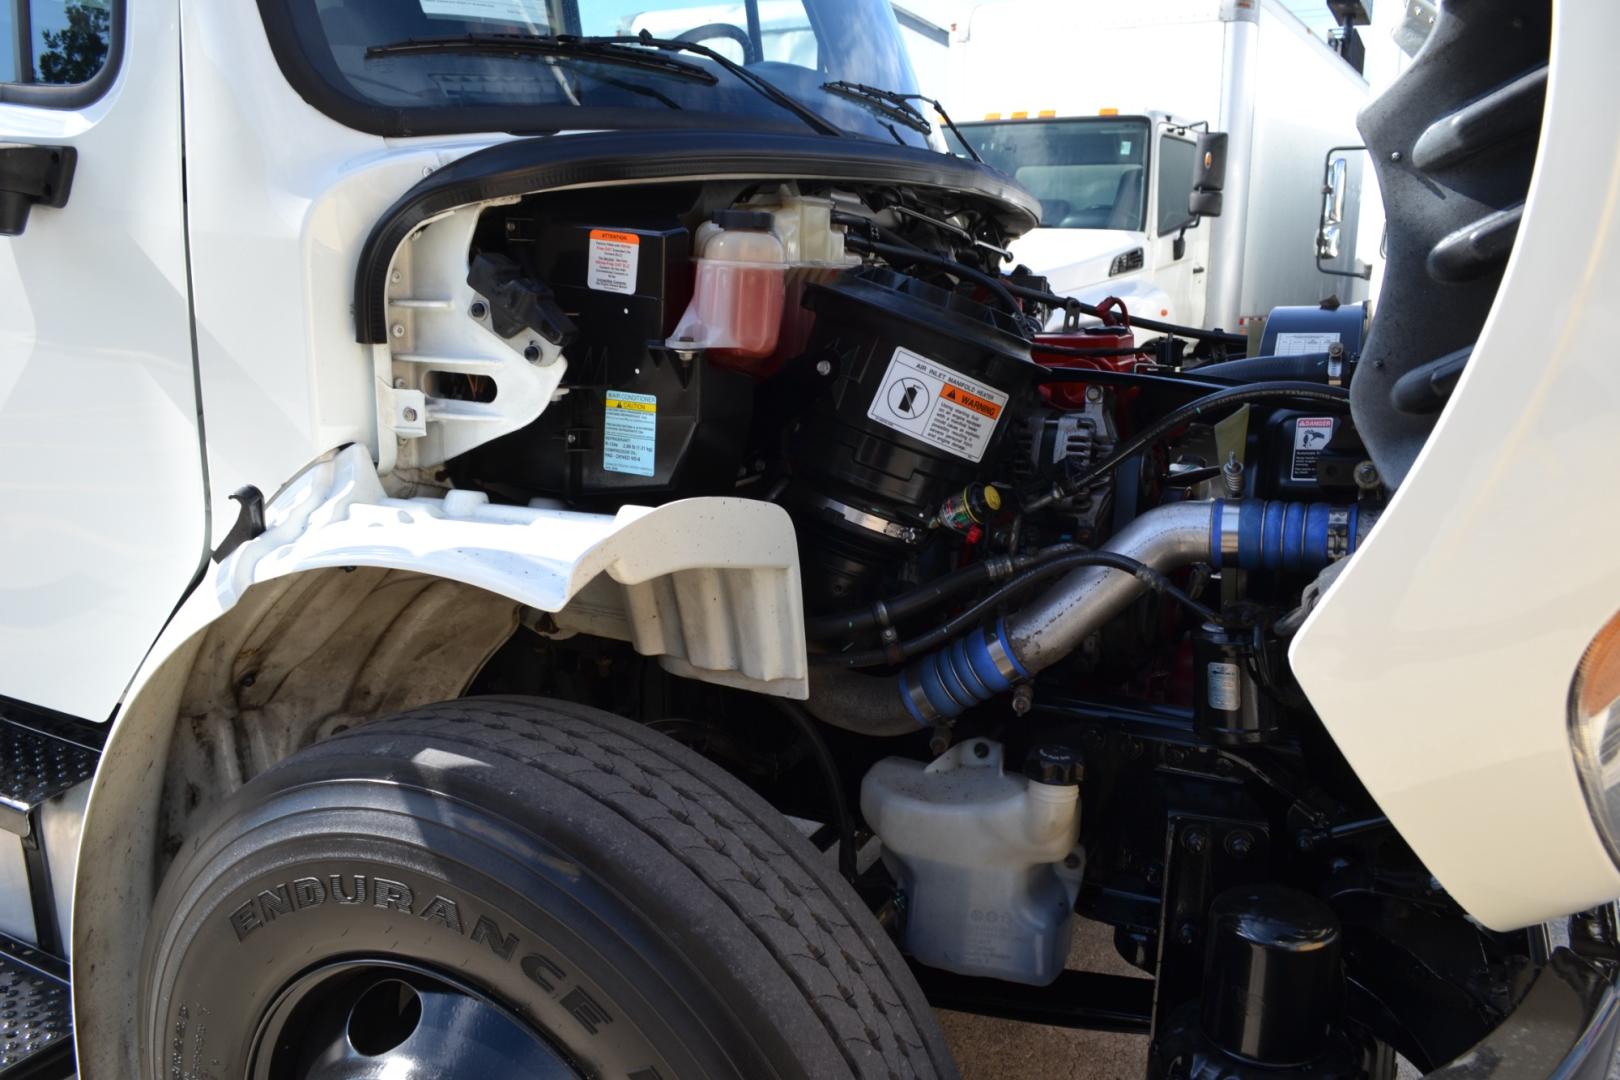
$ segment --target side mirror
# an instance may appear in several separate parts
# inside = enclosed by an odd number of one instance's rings
[[[1222,210],[1222,193],[1225,178],[1228,135],[1223,132],[1204,132],[1198,138],[1192,191],[1189,197],[1189,212],[1197,216],[1218,217]]]
[[[1357,264],[1353,270],[1339,270],[1323,264],[1339,260],[1348,235],[1353,235],[1353,223],[1347,220],[1350,180],[1350,163],[1345,153],[1365,150],[1364,146],[1331,147],[1325,158],[1321,191],[1322,202],[1314,246],[1317,270],[1325,274],[1366,279],[1371,277],[1372,267],[1352,259]]]

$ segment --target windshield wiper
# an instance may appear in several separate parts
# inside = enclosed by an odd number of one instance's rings
[[[820,88],[824,91],[858,101],[880,115],[926,136],[932,133],[932,127],[924,115],[911,104],[909,98],[913,96],[847,81],[834,81],[821,84]]]
[[[469,53],[558,56],[582,58],[658,72],[667,75],[713,86],[720,81],[713,73],[694,63],[628,46],[563,35],[485,34],[443,37],[412,38],[388,44],[369,47],[365,54],[368,59],[382,57],[418,54]]]
[[[820,135],[843,136],[843,132],[767,80],[712,49],[695,42],[656,38],[646,31],[637,36],[528,35],[522,34],[472,34],[456,37],[420,38],[367,48],[367,58],[402,55],[453,52],[501,53],[574,57],[643,68],[710,85],[718,83],[717,77],[703,67],[662,53],[687,52],[706,57],[765,98],[800,118]]]
[[[962,134],[939,101],[919,93],[908,94],[847,81],[837,81],[821,84],[822,90],[850,98],[867,105],[876,112],[925,135],[932,134],[932,127],[924,115],[910,103],[919,100],[932,106],[948,129],[956,138],[974,161],[982,164],[982,158]],[[899,142],[898,133],[891,130]]]

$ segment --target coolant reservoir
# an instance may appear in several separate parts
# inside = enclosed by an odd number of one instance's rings
[[[721,365],[749,370],[748,362],[769,357],[776,351],[783,313],[785,264],[783,242],[770,231],[774,220],[768,212],[744,210],[727,210],[714,213],[712,225],[706,224],[697,231],[699,244],[693,298],[666,345],[675,350],[708,350],[710,359]]]
[[[1049,984],[1064,969],[1073,928],[1073,909],[1084,866],[1079,847],[1078,767],[1059,755],[1044,755],[1038,775],[1048,783],[1004,772],[1002,745],[984,738],[962,742],[930,764],[890,757],[874,765],[862,781],[861,812],[882,841],[883,859],[905,894],[904,948],[921,963],[948,971],[1038,985]]]

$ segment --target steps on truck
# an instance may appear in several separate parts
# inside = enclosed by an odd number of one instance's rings
[[[33,827],[32,812],[49,799],[65,792],[93,776],[99,757],[98,751],[90,746],[31,727],[0,714],[0,828],[19,836],[29,836]]]
[[[67,965],[62,961],[9,938],[0,935],[0,1080],[63,1080],[73,1073],[70,996]]]

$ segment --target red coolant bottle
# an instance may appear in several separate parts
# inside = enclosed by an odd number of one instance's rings
[[[1111,297],[1100,306],[1105,318],[1105,325],[1078,327],[1072,313],[1061,331],[1035,335],[1032,357],[1036,362],[1051,368],[1092,370],[1132,371],[1148,360],[1142,352],[1107,356],[1076,356],[1041,348],[1045,346],[1092,350],[1114,350],[1134,347],[1135,343],[1124,304],[1117,298]],[[1039,386],[1042,397],[1055,408],[1079,410],[1085,407],[1087,385],[1079,382],[1048,382]],[[1135,395],[1127,391],[1123,398]]]

